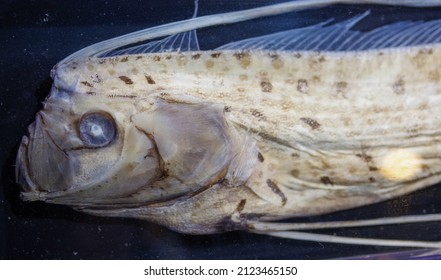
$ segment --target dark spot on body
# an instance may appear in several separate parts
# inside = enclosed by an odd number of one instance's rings
[[[107,95],[107,97],[112,98],[127,98],[132,99],[138,97],[135,95],[125,95],[113,94],[109,94],[111,95]]]
[[[128,57],[125,57],[121,59],[120,62],[127,62],[128,61]]]
[[[281,197],[282,201],[282,205],[285,205],[287,201],[287,199],[285,195],[279,188],[276,183],[274,183],[271,179],[267,179],[266,184],[267,182],[267,185],[273,192]]]
[[[233,54],[233,55],[238,61],[239,59],[240,64],[242,68],[247,68],[251,63],[251,57],[250,53],[246,52],[238,52]]]
[[[161,61],[161,57],[159,55],[155,55],[153,58],[154,61],[157,62]]]
[[[86,81],[83,81],[80,83],[88,87],[93,87],[93,85]]]
[[[299,79],[297,83],[297,90],[302,93],[308,93],[309,89],[309,87],[308,83],[306,79]]]
[[[200,58],[201,54],[200,53],[196,53],[192,55],[192,59],[196,60]]]
[[[165,56],[166,61],[167,60],[170,60],[172,57],[172,55],[169,55]]]
[[[378,168],[374,166],[369,166],[369,171],[378,171]]]
[[[223,53],[217,52],[216,53],[212,53],[211,56],[213,58],[217,58]]]
[[[319,122],[313,119],[305,117],[299,119],[311,127],[311,129],[316,130],[314,129],[318,129],[321,126]]]
[[[96,92],[88,91],[85,93],[88,95],[92,95],[92,96],[96,95]]]
[[[368,162],[372,162],[372,156],[368,155],[364,153],[359,153],[355,155],[363,160],[363,161]]]
[[[136,56],[136,60],[142,59],[144,57],[142,56],[138,55],[140,56]]]
[[[133,84],[133,82],[129,77],[125,76],[119,76],[119,79],[123,81],[124,83],[128,85]]]
[[[261,120],[266,119],[264,115],[262,114],[264,113],[262,113],[256,109],[252,109],[250,110],[252,115],[255,117],[259,118],[259,120]]]
[[[419,54],[433,54],[433,49],[431,48],[423,48],[419,50]]]
[[[156,83],[150,75],[145,75],[146,81],[147,79],[148,84],[156,84]]]
[[[399,78],[393,83],[392,88],[394,93],[398,95],[401,95],[405,93],[405,81],[401,78]]]
[[[296,169],[295,169],[291,171],[291,175],[294,177],[298,177],[300,173],[300,171]]]
[[[374,183],[376,181],[374,177],[369,177],[369,181],[372,183]]]
[[[327,185],[331,185],[333,186],[334,184],[332,180],[327,176],[322,176],[324,177],[320,177],[320,181],[324,184]]]
[[[236,208],[236,211],[240,213],[244,208],[246,204],[246,199],[242,199],[239,203]]]
[[[101,77],[97,74],[93,75],[91,75],[90,78],[91,78],[93,83],[101,83],[102,81]]]
[[[224,112],[231,112],[231,106],[225,106],[224,108]]]
[[[343,94],[347,92],[348,90],[348,83],[344,81],[340,81],[335,84],[337,94]]]
[[[262,81],[260,84],[262,92],[271,92],[273,88],[272,84],[270,82],[266,81]]]
[[[264,158],[262,154],[259,152],[258,153],[258,158],[259,162],[264,162]]]

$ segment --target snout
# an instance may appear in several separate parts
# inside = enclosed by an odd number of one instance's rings
[[[69,160],[68,155],[63,152],[53,141],[44,127],[44,121],[41,114],[37,114],[36,121],[28,127],[28,135],[23,137],[17,154],[16,163],[16,181],[20,186],[23,200],[31,201],[36,200],[44,200],[45,194],[52,192],[61,191],[68,188],[68,183],[69,165]]]

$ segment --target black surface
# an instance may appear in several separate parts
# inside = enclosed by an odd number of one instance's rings
[[[41,202],[25,203],[19,200],[18,186],[14,182],[14,163],[19,141],[50,89],[51,83],[49,72],[56,63],[71,53],[92,43],[143,28],[190,17],[193,12],[193,1],[23,1],[2,1],[0,8],[0,86],[1,137],[0,152],[1,165],[0,216],[0,258],[5,259],[314,259],[337,258],[396,251],[404,249],[378,247],[329,244],[288,240],[237,232],[205,236],[189,236],[176,233],[156,225],[141,221],[93,217],[73,211],[67,207],[46,204]],[[327,220],[378,217],[382,216],[441,212],[440,197],[441,187],[435,186],[386,203],[320,217]],[[441,235],[441,223],[427,223],[418,225],[394,226],[321,232],[358,236],[439,240]],[[367,28],[404,18],[439,18],[441,9],[403,9],[371,6],[375,20],[367,21],[361,28]],[[306,25],[333,17],[348,17],[366,9],[366,7],[340,6],[299,13],[295,24]],[[212,47],[222,35],[232,39],[244,32],[257,33],[270,30],[285,22],[274,19],[272,24],[264,26],[257,21],[249,30],[236,29],[237,33],[219,34],[212,28],[200,31],[201,45],[206,48]],[[200,15],[257,6],[278,1],[208,1],[200,0]],[[302,220],[318,220],[318,218],[306,218]]]

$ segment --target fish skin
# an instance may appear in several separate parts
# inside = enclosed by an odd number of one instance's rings
[[[377,202],[404,194],[440,181],[440,143],[441,121],[436,112],[440,105],[441,90],[439,86],[441,49],[439,45],[432,45],[395,49],[346,52],[304,52],[226,51],[150,54],[104,58],[88,58],[57,66],[54,72],[54,90],[48,100],[58,100],[67,94],[78,110],[87,111],[103,104],[123,115],[133,115],[151,110],[158,99],[173,104],[206,103],[223,105],[225,121],[241,136],[233,139],[233,146],[255,143],[260,153],[250,164],[241,164],[248,169],[244,180],[232,185],[228,180],[215,182],[207,187],[187,193],[183,198],[140,204],[145,194],[141,193],[135,200],[137,205],[125,208],[125,203],[130,205],[130,199],[120,200],[121,208],[93,201],[93,191],[89,203],[47,197],[45,201],[71,205],[78,210],[95,215],[142,218],[161,224],[180,232],[199,234],[238,229],[247,230],[245,220],[270,220],[327,213]],[[382,162],[385,156],[397,147],[405,149],[418,156],[419,163],[410,178],[392,179],[385,177]],[[124,123],[133,122],[133,118],[125,118]]]

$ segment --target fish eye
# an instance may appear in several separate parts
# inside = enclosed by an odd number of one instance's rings
[[[116,125],[114,120],[110,114],[104,112],[96,111],[84,114],[81,118],[79,123],[79,127],[80,137],[85,144],[89,147],[102,147],[107,145],[115,138],[116,132]]]

